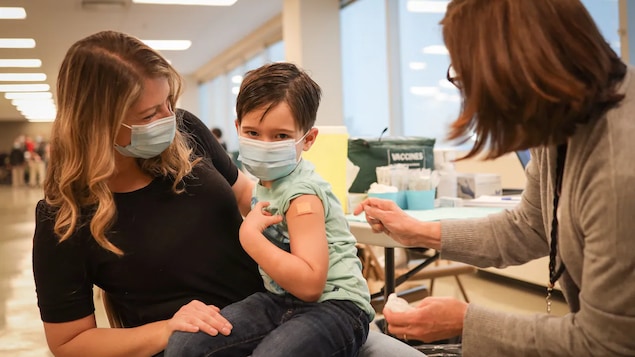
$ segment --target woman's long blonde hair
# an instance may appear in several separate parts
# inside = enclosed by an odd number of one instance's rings
[[[148,78],[167,78],[170,86],[170,104],[173,109],[181,91],[182,81],[179,75],[163,57],[135,37],[112,31],[103,31],[78,41],[68,50],[59,72],[57,87],[57,115],[52,127],[50,164],[44,186],[47,203],[55,208],[55,232],[61,241],[68,239],[83,225],[88,223],[93,237],[100,246],[118,255],[124,253],[109,241],[106,235],[116,217],[116,206],[107,182],[115,172],[114,142],[120,126],[128,111],[142,94],[144,80]],[[170,177],[173,181],[173,192],[180,193],[179,184],[184,177],[190,173],[194,164],[186,138],[177,130],[173,143],[160,156],[146,160],[137,159],[143,171],[154,177]]]

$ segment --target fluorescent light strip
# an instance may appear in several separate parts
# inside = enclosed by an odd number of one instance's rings
[[[407,4],[407,10],[410,12],[433,13],[444,13],[446,12],[449,1],[424,1],[410,0]]]
[[[55,116],[51,117],[26,117],[29,122],[54,122]]]
[[[50,90],[50,86],[47,84],[6,84],[4,85],[0,84],[0,92],[45,92]]]
[[[145,44],[156,50],[167,50],[165,51],[174,50],[187,50],[191,45],[191,41],[187,40],[142,40]]]
[[[37,98],[35,99],[32,98],[28,99],[12,99],[11,104],[17,107],[22,108],[27,108],[36,105],[39,107],[43,107],[52,106],[54,107],[54,102],[52,98]]]
[[[0,67],[4,67],[25,68],[37,68],[41,67],[42,63],[41,59],[0,59]]]
[[[142,4],[149,4],[172,5],[192,5],[215,6],[230,6],[234,4],[237,0],[133,0],[133,3]]]
[[[0,73],[0,81],[45,81],[47,77],[45,73]]]
[[[21,113],[26,117],[54,117],[56,113],[56,108],[42,108],[44,109],[36,110],[20,110]]]
[[[22,113],[22,115],[26,118],[31,120],[34,119],[42,119],[40,120],[47,119],[54,119],[56,115],[57,112],[54,110],[52,111],[36,113]]]
[[[35,45],[35,40],[31,38],[0,38],[0,48],[34,48],[36,44]]]
[[[18,110],[24,113],[31,113],[48,112],[56,110],[56,106],[52,103],[47,103],[31,102],[29,103],[23,103],[15,106]]]
[[[52,108],[48,110],[35,111],[31,112],[22,112],[23,116],[30,120],[51,120],[55,118],[57,111],[55,108]]]
[[[4,97],[9,100],[22,99],[49,99],[53,97],[52,93],[50,92],[8,92],[6,93],[5,93]]]
[[[0,7],[0,19],[25,19],[26,17],[26,12],[24,8],[22,7]]]

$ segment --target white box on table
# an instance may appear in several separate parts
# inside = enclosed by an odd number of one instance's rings
[[[502,194],[502,186],[500,174],[486,173],[457,173],[457,185],[458,197],[465,199],[472,199],[477,198],[483,195],[487,195],[494,196]]]

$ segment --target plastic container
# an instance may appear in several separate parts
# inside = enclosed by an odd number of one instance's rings
[[[455,198],[458,196],[457,191],[457,174],[454,168],[454,163],[447,162],[442,164],[442,168],[439,172],[439,183],[437,187],[437,197],[446,197]]]
[[[372,197],[390,200],[394,201],[400,208],[405,209],[406,209],[405,195],[401,193],[405,191],[401,191],[399,192],[392,192],[374,193],[370,192],[368,193],[368,197]]]
[[[407,206],[409,210],[429,210],[435,208],[435,190],[411,191],[406,191]]]

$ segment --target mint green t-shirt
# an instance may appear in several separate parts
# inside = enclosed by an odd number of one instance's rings
[[[367,313],[371,321],[374,317],[375,313],[370,303],[370,295],[368,286],[362,274],[361,262],[357,256],[356,241],[355,237],[351,234],[348,223],[340,203],[333,193],[330,184],[315,172],[314,165],[305,160],[301,160],[295,170],[290,174],[273,182],[272,188],[267,188],[259,184],[255,186],[252,207],[258,202],[263,201],[271,203],[267,210],[274,214],[279,214],[284,217],[292,200],[302,195],[315,195],[323,202],[325,217],[325,224],[329,255],[329,268],[325,288],[318,302],[329,300],[348,300],[354,303]],[[286,217],[281,223],[268,227],[263,233],[270,241],[280,248],[290,252],[290,244]],[[286,293],[273,279],[260,269],[266,289],[272,293],[280,295]]]

